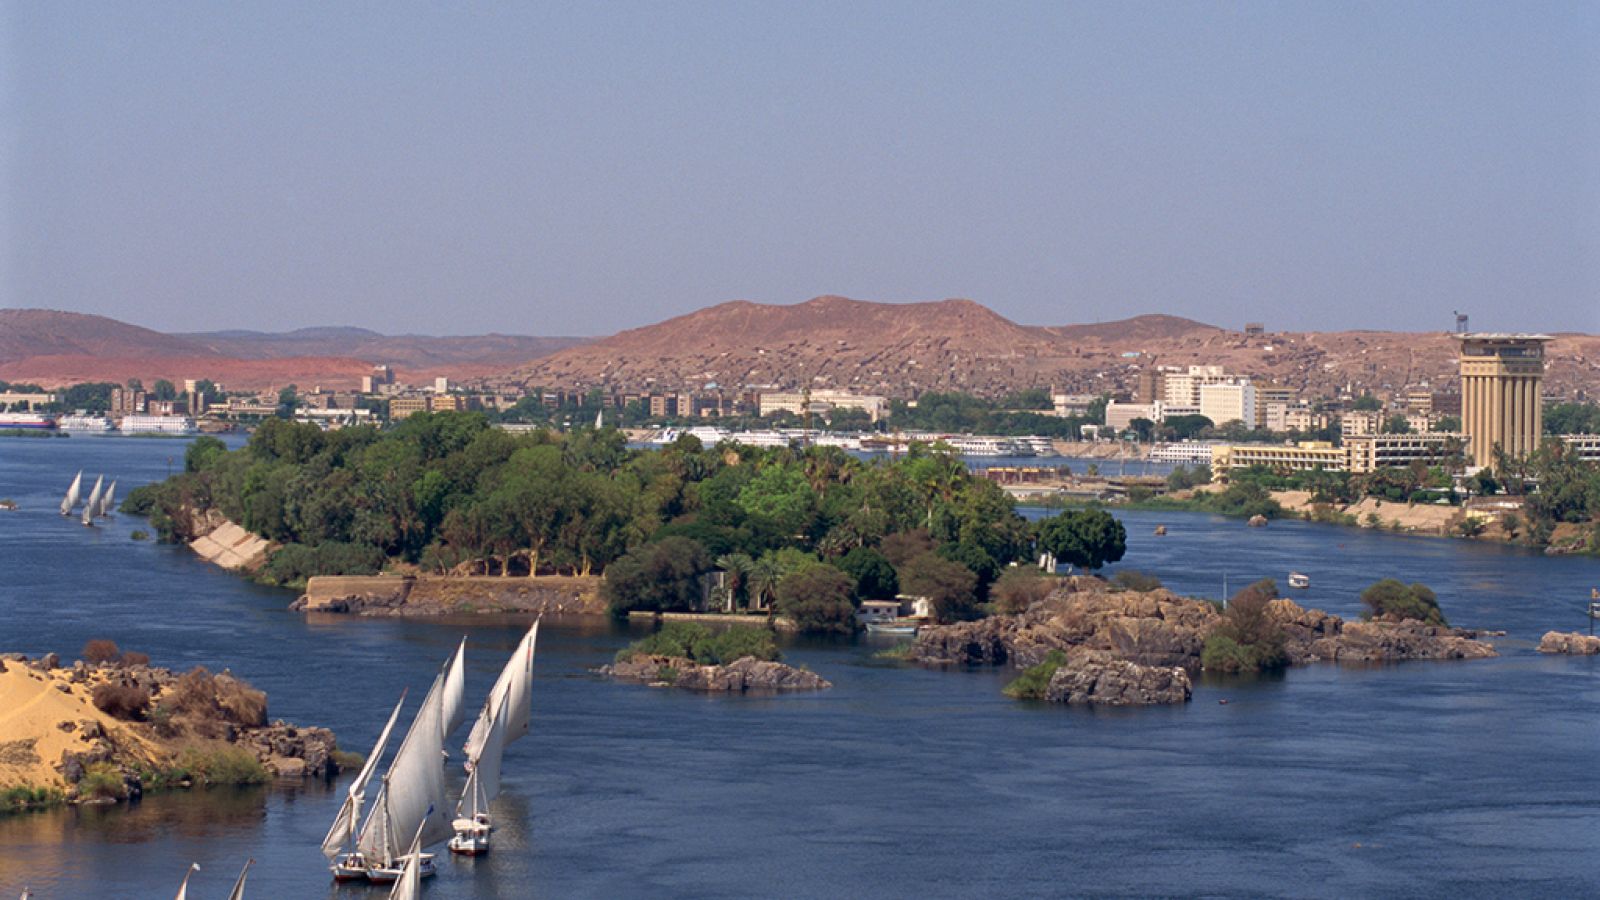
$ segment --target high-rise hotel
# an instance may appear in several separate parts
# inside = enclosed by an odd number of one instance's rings
[[[1495,448],[1499,446],[1509,457],[1524,457],[1537,448],[1542,432],[1541,382],[1544,372],[1544,345],[1551,337],[1537,334],[1466,333],[1458,335],[1461,342],[1460,360],[1462,411],[1462,429],[1467,435],[1467,448],[1475,466],[1493,466]]]

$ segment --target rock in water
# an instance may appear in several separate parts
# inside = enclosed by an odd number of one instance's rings
[[[1250,527],[1265,527],[1268,523],[1268,519],[1262,515],[1258,514],[1248,518],[1247,525]]]
[[[682,657],[636,655],[632,658],[601,667],[598,674],[624,680],[666,684],[687,689],[711,692],[742,692],[752,690],[817,690],[831,688],[832,684],[815,673],[777,662],[764,661],[747,656],[724,665],[704,665]]]
[[[1539,652],[1551,654],[1589,655],[1600,655],[1600,636],[1587,635],[1577,632],[1565,633],[1550,631],[1543,636],[1537,648]]]
[[[1135,706],[1185,703],[1192,697],[1192,685],[1188,673],[1181,667],[1147,666],[1116,658],[1103,651],[1081,650],[1069,654],[1067,662],[1053,674],[1046,691],[1046,700],[1074,705]]]

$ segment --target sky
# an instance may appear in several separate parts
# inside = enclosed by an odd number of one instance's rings
[[[872,300],[974,299],[1023,324],[1094,322],[1159,311],[1232,327],[1259,320],[1273,330],[1372,328],[1447,330],[1459,309],[1481,330],[1600,330],[1600,3],[783,2],[414,4],[402,3],[0,3],[0,306],[87,311],[170,331],[356,324],[389,333],[603,335],[734,299],[789,304],[827,293]]]

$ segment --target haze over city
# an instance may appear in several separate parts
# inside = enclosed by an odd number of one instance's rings
[[[639,4],[481,9],[173,4],[115,6],[3,5],[0,282],[6,305],[93,312],[169,331],[355,324],[390,332],[603,335],[734,298],[789,304],[826,292],[877,300],[970,297],[1023,324],[1081,323],[1159,311],[1235,328],[1248,319],[1279,329],[1448,329],[1451,309],[1469,310],[1478,328],[1597,331],[1600,316],[1600,14],[1593,5],[1011,5],[1002,17],[978,4]]]

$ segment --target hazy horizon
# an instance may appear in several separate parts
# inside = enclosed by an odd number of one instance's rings
[[[0,305],[90,312],[169,332],[357,326],[385,333],[603,336],[734,299],[790,305],[825,293],[888,302],[968,297],[1023,325],[1067,325],[1164,312],[1234,329],[1259,320],[1270,330],[1447,330],[1457,308],[1480,330],[1600,332],[1600,7],[1577,3],[1392,7],[1380,4],[1143,6],[898,4],[789,6],[661,3],[453,10],[294,5],[256,9],[173,3],[94,7],[4,2],[0,20]]]

